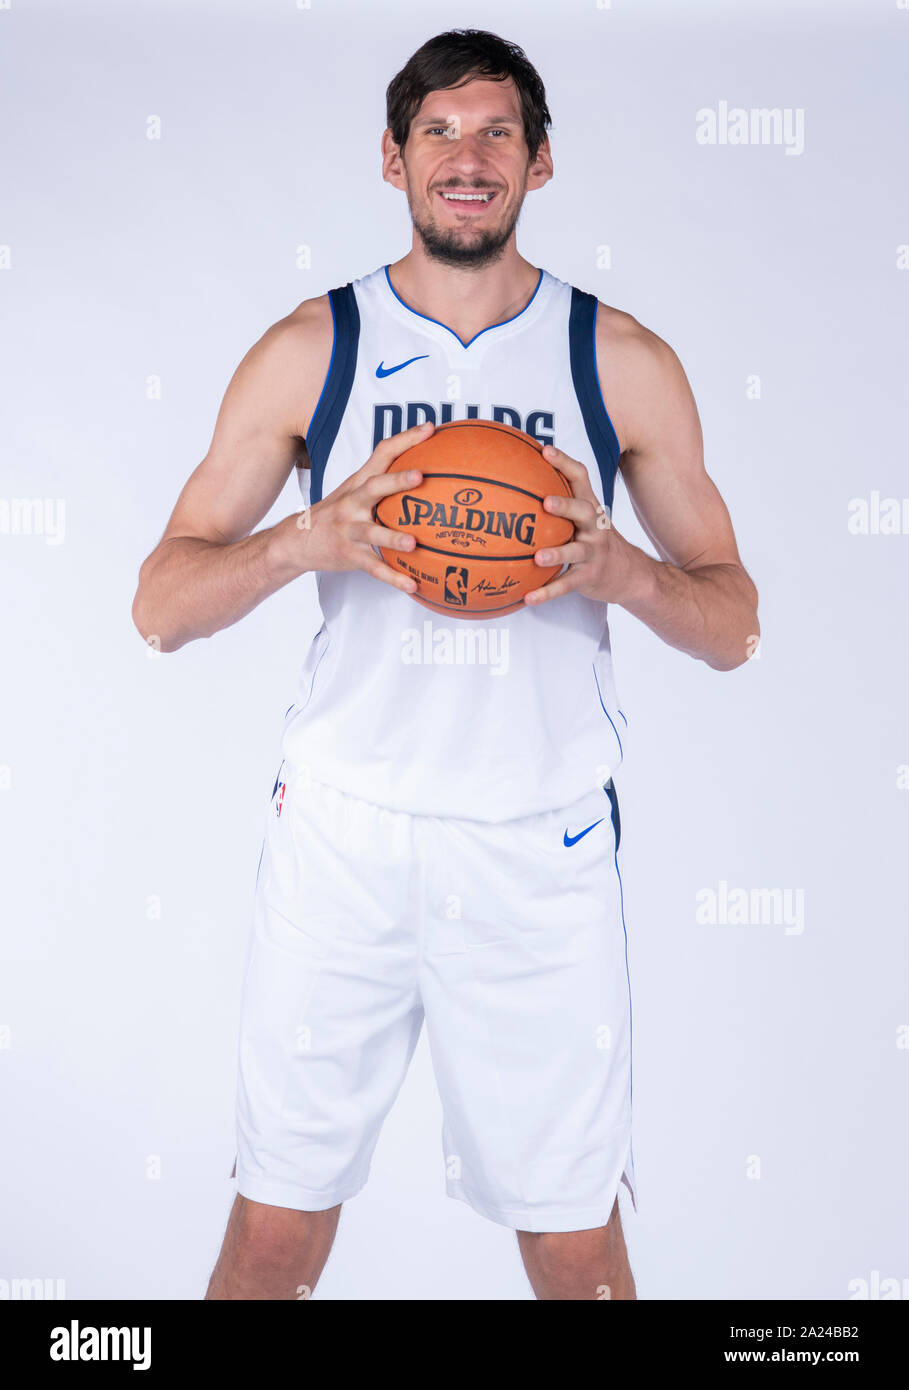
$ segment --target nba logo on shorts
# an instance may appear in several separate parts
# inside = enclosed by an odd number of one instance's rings
[[[466,567],[448,566],[445,573],[445,602],[462,606],[466,606],[467,596],[468,571]]]
[[[276,816],[280,819],[286,787],[286,783],[282,781],[279,783],[275,805],[276,805]]]

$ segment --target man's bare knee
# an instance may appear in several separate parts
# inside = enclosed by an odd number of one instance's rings
[[[341,1209],[340,1205],[321,1211],[306,1211],[256,1202],[237,1194],[230,1216],[220,1255],[209,1284],[206,1298],[308,1298],[316,1284],[332,1245]]]
[[[532,1286],[538,1298],[563,1298],[632,1299],[636,1297],[634,1282],[628,1261],[617,1201],[605,1226],[572,1231],[538,1232],[517,1231],[517,1237],[522,1257]]]
[[[251,1244],[281,1247],[295,1247],[303,1240],[334,1235],[341,1210],[340,1204],[326,1210],[310,1211],[267,1204],[251,1200],[238,1193],[230,1219],[230,1226],[234,1227],[237,1238]]]
[[[523,1247],[531,1247],[539,1261],[549,1267],[562,1263],[575,1266],[597,1258],[615,1248],[621,1248],[620,1236],[611,1223],[606,1226],[577,1231],[535,1232],[518,1232],[519,1241]]]

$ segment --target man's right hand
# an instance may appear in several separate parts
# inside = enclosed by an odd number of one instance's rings
[[[405,551],[413,550],[416,543],[411,535],[388,529],[375,519],[375,508],[383,498],[419,484],[423,475],[417,470],[387,472],[392,462],[408,449],[430,436],[434,427],[430,422],[411,428],[380,442],[366,463],[325,498],[279,524],[275,539],[282,561],[299,574],[309,571],[344,571],[361,570],[406,593],[413,593],[417,587],[415,581],[387,565],[373,547]]]

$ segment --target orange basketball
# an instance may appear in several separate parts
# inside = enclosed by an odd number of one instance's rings
[[[418,581],[412,597],[427,608],[461,618],[478,619],[498,617],[523,607],[522,596],[552,580],[563,567],[539,567],[533,560],[535,550],[567,544],[575,533],[572,521],[546,512],[542,504],[545,495],[573,495],[566,477],[542,458],[542,445],[526,433],[505,424],[478,419],[440,424],[427,439],[406,450],[390,466],[389,471],[419,469],[424,476],[419,486],[382,499],[375,510],[378,521],[389,529],[411,533],[418,543],[412,551],[379,550],[385,563]]]

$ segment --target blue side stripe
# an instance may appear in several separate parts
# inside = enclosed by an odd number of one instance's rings
[[[354,289],[349,284],[328,291],[333,320],[333,347],[327,375],[306,438],[311,470],[310,500],[313,504],[321,500],[324,474],[330,452],[336,438],[350,397],[357,361],[360,320]]]
[[[615,837],[615,847],[617,852],[621,838],[621,822],[617,797],[612,777],[604,786],[604,789],[610,802],[611,810],[611,816]]]
[[[615,478],[621,451],[617,436],[605,406],[596,366],[595,331],[598,302],[595,296],[573,286],[569,318],[569,353],[572,378],[586,431],[599,469],[605,505],[611,512],[614,496]]]
[[[615,835],[614,859],[620,890],[620,903],[624,942],[624,946],[629,1008],[629,1104],[633,1111],[633,1023],[632,998],[628,957],[628,940],[624,912],[624,895],[621,875],[618,864],[618,854],[621,835],[621,825],[617,795],[612,778],[603,786],[611,805],[612,819]]]
[[[617,729],[604,702],[600,688],[596,668],[595,662],[591,662],[598,695],[601,706],[614,731],[619,747],[621,756],[624,760],[624,752],[622,742]],[[622,715],[627,728],[627,720],[623,713]],[[619,711],[620,715],[623,712]]]

